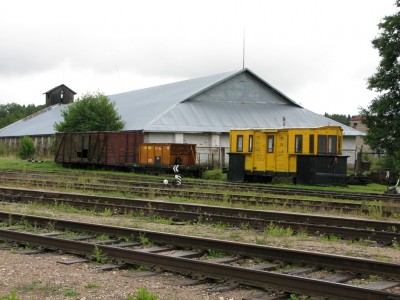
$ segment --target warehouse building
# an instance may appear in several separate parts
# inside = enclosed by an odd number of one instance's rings
[[[318,114],[304,108],[262,79],[249,69],[244,69],[237,71],[229,72],[137,90],[122,93],[109,96],[125,123],[124,131],[142,130],[145,134],[145,142],[182,143],[197,144],[198,162],[212,162],[219,165],[226,165],[229,149],[229,130],[236,128],[270,128],[315,127],[331,125],[339,125],[343,128],[344,134],[343,148],[345,153],[350,156],[348,160],[349,164],[354,163],[356,147],[355,141],[356,137],[364,134],[359,131]],[[46,94],[46,99],[51,99],[51,105],[42,111],[8,126],[0,130],[0,137],[8,146],[17,146],[21,137],[27,135],[33,138],[38,148],[44,153],[48,152],[55,132],[53,123],[62,121],[61,112],[72,100],[66,101],[61,97],[57,103],[48,93],[54,90],[60,95],[64,95],[57,86]],[[61,84],[64,89],[70,95],[72,90]]]

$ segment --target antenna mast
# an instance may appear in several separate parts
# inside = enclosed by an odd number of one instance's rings
[[[245,26],[244,24],[243,31],[243,46],[242,53],[243,51],[242,64],[242,69],[246,68],[245,67],[245,32],[246,34],[245,30]]]

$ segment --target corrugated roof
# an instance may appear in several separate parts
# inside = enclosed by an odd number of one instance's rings
[[[247,69],[224,73],[137,90],[108,96],[115,104],[117,110],[126,124],[123,130],[142,130],[150,132],[226,132],[234,128],[269,128],[282,127],[284,117],[286,127],[314,127],[330,125],[339,125],[343,127],[345,135],[363,135],[361,132],[305,109]],[[0,137],[31,135],[40,135],[55,134],[54,123],[62,121],[61,110],[68,105],[55,105],[27,118],[12,124],[0,130]],[[255,95],[244,100],[227,101],[226,99],[213,99],[207,97],[212,94],[212,88],[225,84],[229,88],[230,79],[236,76],[248,76],[266,89],[268,99],[259,98]]]

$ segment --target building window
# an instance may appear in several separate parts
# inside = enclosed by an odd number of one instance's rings
[[[253,150],[253,135],[249,135],[249,141],[248,148],[248,152],[252,152]]]
[[[310,135],[309,138],[309,153],[312,154],[314,153],[314,135]]]
[[[274,136],[268,136],[268,143],[267,152],[269,153],[273,153],[274,151]]]
[[[295,153],[302,153],[302,135],[295,135]]]
[[[237,152],[243,152],[243,135],[238,135],[237,138]]]

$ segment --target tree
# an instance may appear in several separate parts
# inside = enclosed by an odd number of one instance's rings
[[[122,129],[125,124],[122,120],[120,115],[116,112],[115,106],[106,95],[100,92],[96,92],[94,93],[88,93],[84,95],[75,102],[71,104],[65,109],[61,113],[64,119],[65,120],[54,124],[55,130],[61,132],[75,132],[98,131],[117,131]]]
[[[397,13],[391,16],[385,16],[378,25],[380,31],[379,36],[372,41],[373,47],[377,49],[381,59],[375,74],[368,78],[368,88],[378,93],[367,108],[360,108],[360,113],[363,118],[363,122],[368,128],[368,132],[365,138],[365,142],[377,151],[386,153],[388,157],[392,158],[394,168],[400,171],[400,88],[399,84],[400,80],[400,15],[399,11],[400,5],[400,0],[396,0]]]
[[[325,113],[324,116],[331,119],[336,121],[340,123],[348,126],[350,123],[350,115],[348,115],[332,114]]]
[[[36,152],[34,143],[32,140],[29,136],[24,136],[21,140],[17,153],[18,157],[22,159],[33,159],[35,152],[35,150]]]
[[[23,118],[28,116],[45,108],[45,105],[41,105],[37,106],[30,104],[26,106],[24,105],[22,106],[16,103],[11,103],[7,104],[1,104],[0,107],[0,128],[4,127],[19,120],[23,119]]]

